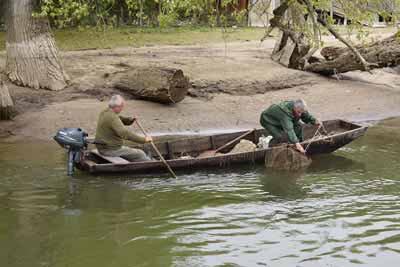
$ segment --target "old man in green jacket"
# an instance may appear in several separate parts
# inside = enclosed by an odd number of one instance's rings
[[[268,130],[273,137],[272,144],[276,144],[288,142],[294,144],[299,152],[305,153],[304,149],[300,143],[303,141],[303,134],[302,125],[300,121],[316,125],[320,125],[320,122],[309,113],[305,101],[300,99],[301,100],[289,101],[285,101],[278,104],[274,104],[262,112],[260,119],[260,122],[263,127]]]
[[[119,95],[113,95],[110,100],[107,108],[100,113],[98,120],[95,138],[97,142],[96,147],[101,155],[115,157],[121,157],[129,161],[146,161],[151,159],[142,150],[129,147],[123,145],[124,140],[127,140],[142,144],[152,141],[152,137],[148,136],[144,137],[137,135],[126,128],[125,125],[132,125],[135,120],[133,117],[124,117],[119,115],[122,110],[123,110],[125,103],[124,99]]]

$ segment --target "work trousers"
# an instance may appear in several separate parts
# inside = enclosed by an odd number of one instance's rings
[[[270,142],[271,145],[274,145],[288,142],[288,135],[286,131],[280,126],[278,126],[270,124],[266,124],[262,126],[269,131],[273,138]],[[299,123],[294,123],[294,131],[299,140],[299,142],[302,142],[304,137],[303,136],[303,129],[301,124]]]
[[[123,146],[117,149],[107,149],[99,151],[102,155],[106,156],[115,157],[120,157],[132,162],[143,161],[147,161],[151,160],[145,153],[142,149],[137,149],[125,146]]]

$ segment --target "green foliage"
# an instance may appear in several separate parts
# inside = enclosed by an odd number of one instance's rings
[[[221,19],[226,19],[225,24],[234,25],[245,25],[247,20],[247,10],[238,11],[237,6],[239,0],[40,0],[40,6],[39,11],[34,15],[41,16],[48,16],[52,25],[58,28],[93,26],[118,26],[121,24],[143,26],[156,26],[165,27],[176,26],[184,24],[201,25],[213,25],[218,26],[222,25]]]
[[[82,21],[85,18],[90,15],[90,7],[87,3],[83,3],[78,1],[70,0],[42,0],[41,3],[41,8],[40,12],[34,15],[41,16],[47,16],[50,20],[54,22],[54,25],[59,28],[63,28],[69,26],[78,26]]]
[[[175,26],[177,21],[178,15],[175,13],[168,13],[166,14],[160,14],[158,17],[159,25],[161,28],[165,28],[173,26]]]
[[[71,27],[81,29],[92,27],[103,30],[124,25],[147,27],[157,26],[163,29],[178,26],[187,26],[194,25],[199,26],[222,27],[224,36],[228,35],[232,31],[231,26],[242,26],[247,25],[248,9],[239,10],[238,6],[239,0],[40,0],[40,9],[35,15],[48,17],[52,25],[57,28],[67,28]],[[348,35],[355,36],[360,41],[365,41],[369,33],[364,26],[373,24],[379,16],[389,23],[397,22],[400,12],[400,0],[335,0],[335,7],[344,13],[349,25],[346,29]],[[305,37],[315,43],[315,39],[312,22],[308,19],[305,24],[304,21],[294,22],[293,28],[297,31],[304,33]],[[328,23],[332,25],[336,23],[329,15],[332,0],[311,0],[315,9],[326,16]],[[291,0],[292,11],[299,18],[306,16],[308,11],[305,5],[299,4],[298,0]],[[265,2],[264,12],[268,9],[271,0],[257,0]],[[323,28],[319,27],[318,31],[320,35],[325,33]]]
[[[400,0],[354,0],[350,1],[346,0],[336,0],[337,4],[343,11],[349,24],[346,29],[347,30],[348,38],[349,40],[351,35],[355,34],[357,40],[362,43],[366,42],[370,34],[370,29],[364,27],[366,26],[373,26],[378,20],[380,16],[383,17],[386,22],[390,24],[395,22],[399,18],[400,10]]]

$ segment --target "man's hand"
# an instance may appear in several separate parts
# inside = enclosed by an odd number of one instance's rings
[[[148,143],[152,142],[153,140],[154,139],[150,136],[145,136],[145,142]]]
[[[315,125],[319,127],[320,126],[323,124],[319,121],[321,120],[316,119],[315,121]]]
[[[297,150],[303,154],[306,154],[306,152],[303,147],[300,143],[296,143],[295,145]]]

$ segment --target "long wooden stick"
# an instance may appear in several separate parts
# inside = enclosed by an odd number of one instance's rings
[[[255,129],[252,129],[238,137],[234,139],[226,144],[222,146],[216,150],[215,150],[214,154],[215,154],[227,147],[248,135],[255,131]]]
[[[158,149],[155,145],[153,141],[151,141],[151,144],[153,148],[156,152],[157,153],[161,160],[167,168],[171,174],[174,178],[177,178],[176,174],[174,172],[170,166],[164,158]],[[149,136],[148,135],[145,130],[139,122],[138,120],[135,120],[138,126],[141,130],[145,136]]]

